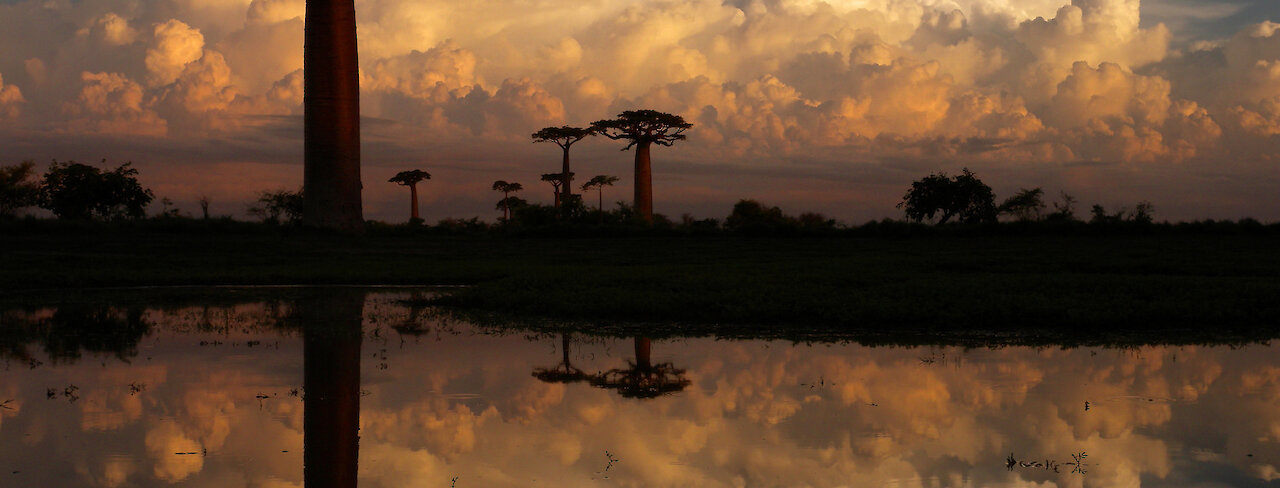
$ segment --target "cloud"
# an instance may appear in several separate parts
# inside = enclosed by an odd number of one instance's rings
[[[1239,161],[1238,171],[1257,171],[1259,162],[1275,158],[1273,103],[1280,95],[1280,24],[1264,22],[1246,26],[1229,39],[1194,45],[1176,43],[1169,27],[1144,20],[1139,0],[868,0],[832,2],[809,0],[657,0],[572,4],[542,0],[493,0],[442,4],[404,0],[366,0],[359,7],[362,113],[366,120],[366,160],[375,165],[464,146],[485,150],[432,164],[461,166],[489,157],[506,161],[502,178],[512,178],[541,161],[524,147],[528,133],[548,125],[581,125],[633,108],[652,108],[678,113],[695,124],[688,140],[672,151],[679,169],[694,175],[697,165],[731,165],[739,172],[768,166],[815,169],[823,174],[860,174],[869,164],[900,185],[909,182],[903,170],[973,167],[1016,168],[1029,184],[1080,160],[1122,165]],[[89,3],[26,1],[0,6],[1,114],[9,131],[31,141],[62,135],[201,137],[223,162],[246,163],[242,149],[218,141],[261,139],[262,125],[301,115],[303,0],[179,0],[160,4],[114,0]],[[476,196],[449,195],[453,206],[440,213],[462,216],[486,212],[493,204]],[[368,185],[369,201],[392,201],[390,190]],[[881,195],[885,205],[865,211],[884,217],[898,197]],[[744,191],[755,186],[744,177],[725,179]],[[374,204],[370,214],[384,219],[394,211]],[[172,153],[165,164],[182,164],[186,156]],[[72,145],[64,142],[43,149],[53,153]],[[173,195],[194,202],[196,195]]]
[[[20,113],[20,107],[25,101],[19,88],[14,85],[5,85],[2,75],[0,77],[0,120],[17,118]]]
[[[167,122],[151,109],[146,101],[143,87],[120,73],[95,73],[85,72],[80,75],[83,85],[77,100],[63,103],[62,111],[69,116],[66,128],[76,132],[146,135],[164,135],[167,131]]]
[[[155,45],[146,51],[145,65],[148,71],[147,82],[151,87],[170,84],[179,77],[187,64],[197,60],[201,57],[205,41],[200,31],[176,19],[171,19],[163,23],[156,25],[154,29]]]

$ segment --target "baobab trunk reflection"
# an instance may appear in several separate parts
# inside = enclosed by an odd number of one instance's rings
[[[304,338],[304,477],[307,488],[355,488],[357,481],[360,399],[360,357],[364,293],[355,291],[339,291],[298,300],[295,317],[301,322]]]
[[[306,225],[350,231],[360,231],[363,227],[360,164],[359,89],[355,12],[353,0],[308,0],[306,4],[304,62],[304,196],[303,220]]]

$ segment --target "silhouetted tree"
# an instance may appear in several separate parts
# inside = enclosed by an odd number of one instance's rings
[[[1039,220],[1042,211],[1046,206],[1042,200],[1043,192],[1041,188],[1037,187],[1033,189],[1022,189],[1015,195],[1006,199],[998,208],[999,214],[1008,214],[1017,218],[1018,220],[1027,221]]]
[[[561,174],[561,182],[559,187],[565,194],[556,198],[557,206],[561,202],[568,199],[567,196],[571,194],[571,187],[573,175],[570,166],[570,147],[575,143],[589,136],[595,135],[595,128],[582,128],[567,126],[561,127],[546,127],[531,135],[534,143],[547,142],[553,142],[561,148],[563,153]]]
[[[411,192],[411,223],[421,223],[422,220],[419,215],[418,195],[416,187],[416,184],[424,180],[430,179],[431,175],[427,172],[415,169],[416,170],[401,171],[387,181],[404,186],[408,186]]]
[[[557,173],[541,174],[541,181],[548,182],[553,186],[554,198],[554,206],[559,207],[563,201],[562,196],[562,186],[566,180],[566,178],[563,174]],[[569,174],[568,179],[572,180],[572,174]]]
[[[523,190],[522,184],[515,182],[507,182],[503,180],[496,180],[492,186],[493,191],[501,191],[504,195],[503,199],[498,202],[497,208],[503,210],[504,214],[503,218],[505,222],[509,220],[511,216],[510,211],[514,202],[509,194]],[[524,201],[517,198],[516,200]]]
[[[357,232],[363,229],[361,193],[359,101],[359,84],[356,27],[354,0],[306,0],[304,46],[304,222],[311,226]]]
[[[1075,205],[1077,201],[1074,197],[1064,191],[1060,191],[1061,203],[1055,201],[1053,204],[1055,211],[1047,216],[1048,220],[1061,221],[1075,221]]]
[[[897,206],[904,209],[907,217],[918,222],[926,218],[932,219],[936,214],[941,213],[938,224],[944,224],[954,216],[964,223],[990,222],[996,219],[997,211],[994,201],[994,195],[990,187],[981,182],[972,172],[965,168],[962,175],[952,178],[943,173],[932,174],[914,183]]]
[[[126,163],[110,171],[103,171],[98,168],[73,162],[60,163],[54,161],[44,176],[40,190],[40,206],[51,211],[60,218],[66,219],[117,218],[123,217],[138,218],[145,217],[145,209],[154,197],[151,191],[142,187],[137,179],[138,171]]]
[[[602,191],[604,186],[611,186],[619,180],[617,176],[597,175],[581,186],[582,191],[588,191],[593,188],[597,189],[598,193],[598,210],[603,213],[603,203]]]
[[[1135,206],[1135,210],[1131,220],[1137,223],[1144,224],[1150,224],[1153,220],[1154,207],[1152,203],[1148,201],[1141,201]]]
[[[201,196],[198,202],[200,206],[202,214],[202,218],[206,220],[210,218],[209,212],[210,200],[209,196]]]
[[[10,166],[0,166],[0,217],[12,216],[18,209],[36,205],[39,199],[40,189],[39,185],[34,179],[35,174],[34,163],[30,161],[25,161],[16,165]]]
[[[623,111],[616,119],[595,121],[592,125],[593,129],[611,139],[630,141],[624,151],[636,146],[635,161],[635,185],[634,208],[644,220],[651,222],[653,218],[652,174],[650,160],[650,149],[652,144],[671,146],[677,141],[687,139],[683,132],[693,127],[680,116],[651,110]]]
[[[292,192],[284,189],[273,191],[262,191],[255,203],[250,205],[247,210],[250,215],[260,218],[265,222],[271,224],[281,224],[281,216],[285,217],[285,223],[296,224],[301,221],[303,214],[304,191]]]
[[[768,207],[754,200],[741,200],[734,205],[730,215],[724,220],[725,228],[732,231],[777,231],[790,227],[794,227],[794,221],[785,216],[779,207]]]

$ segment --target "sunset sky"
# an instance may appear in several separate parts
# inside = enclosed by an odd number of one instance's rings
[[[1111,208],[1151,200],[1157,219],[1239,218],[1280,219],[1280,1],[1260,0],[585,0],[357,0],[363,111],[365,217],[398,222],[408,218],[408,191],[385,180],[402,169],[426,169],[434,178],[420,186],[423,216],[430,222],[446,217],[497,218],[494,179],[524,183],[526,200],[549,203],[553,192],[538,176],[559,170],[559,148],[530,142],[529,134],[547,125],[585,125],[629,109],[650,108],[679,114],[694,124],[688,141],[653,151],[655,211],[671,216],[724,217],[739,198],[754,198],[792,213],[815,210],[850,223],[902,215],[895,206],[912,180],[936,171],[974,170],[1003,199],[1021,187],[1043,187],[1051,200],[1063,189],[1081,200],[1080,215],[1096,202]],[[56,160],[135,162],[144,184],[193,213],[200,195],[210,196],[213,213],[240,216],[258,191],[301,186],[303,0],[0,0],[0,164]],[[631,153],[618,152],[624,144],[598,137],[573,147],[579,183],[598,173],[623,177],[605,193],[605,201],[631,200]]]

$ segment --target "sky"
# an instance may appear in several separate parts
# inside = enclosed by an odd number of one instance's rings
[[[423,218],[497,218],[495,179],[524,183],[523,199],[550,204],[553,189],[538,176],[560,170],[559,148],[531,142],[530,133],[547,126],[585,125],[630,109],[653,109],[679,114],[694,125],[687,141],[653,151],[655,211],[667,215],[724,218],[738,199],[756,199],[792,214],[817,211],[851,224],[903,214],[895,207],[913,179],[969,167],[1003,199],[1022,188],[1042,187],[1050,201],[1065,191],[1081,202],[1080,215],[1095,203],[1114,210],[1150,200],[1157,219],[1251,218],[1280,221],[1280,1],[1252,0],[536,0],[356,0],[361,72],[364,207],[366,219],[407,221],[410,192],[386,180],[400,170],[423,169],[434,176],[419,186]],[[72,160],[113,166],[132,160],[144,185],[193,214],[202,195],[210,198],[212,214],[241,216],[259,191],[301,187],[303,0],[0,0],[0,164]],[[573,146],[573,169],[581,182],[599,173],[622,177],[603,194],[605,202],[630,201],[632,155],[618,142],[596,137]]]

